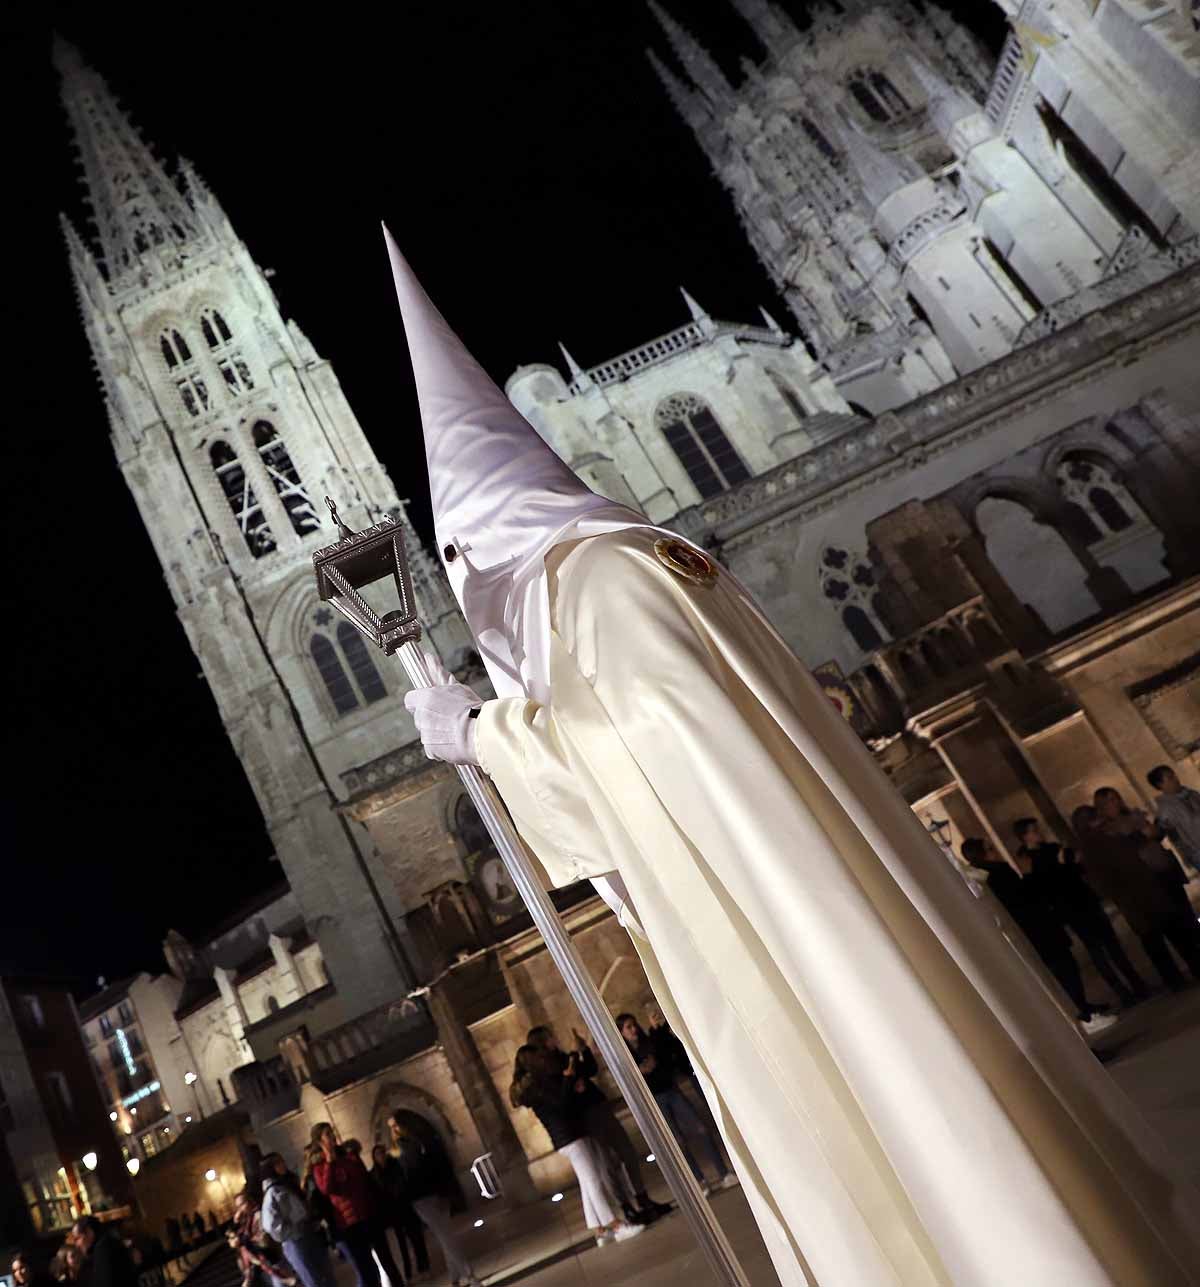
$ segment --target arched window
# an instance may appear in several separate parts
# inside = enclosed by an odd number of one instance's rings
[[[702,498],[707,498],[748,479],[750,474],[709,407],[702,399],[691,393],[678,393],[667,398],[656,408],[655,421]]]
[[[248,364],[234,343],[231,331],[220,312],[213,307],[202,312],[201,321],[202,333],[232,397],[237,397],[255,387]]]
[[[379,674],[368,652],[362,637],[356,629],[344,620],[338,624],[336,633],[339,646],[350,666],[354,680],[363,697],[365,704],[370,704],[385,697],[387,693]]]
[[[990,560],[1018,598],[1030,608],[1052,633],[1059,633],[1099,612],[1100,606],[1087,584],[1084,568],[1058,531],[1046,523],[1037,521],[1031,511],[1021,504],[1001,497],[986,497],[976,509],[976,521]]]
[[[1109,465],[1082,455],[1067,455],[1056,469],[1056,482],[1090,554],[1102,565],[1115,568],[1132,591],[1140,591],[1158,583],[1168,575],[1163,560],[1165,551],[1161,534]]]
[[[772,368],[767,368],[767,374],[776,390],[787,406],[798,420],[806,418],[807,413],[794,389]]]
[[[315,628],[309,643],[310,651],[318,673],[338,715],[344,715],[362,706],[369,705],[387,696],[387,690],[361,636],[348,622],[339,621],[334,628],[334,613],[327,605],[321,604],[313,612],[312,623]]]
[[[875,608],[877,589],[874,572],[867,560],[843,548],[828,545],[822,552],[819,567],[819,577],[822,595],[837,611],[843,626],[863,652],[873,652],[889,640],[889,635]]]
[[[162,335],[160,342],[165,361],[169,369],[191,360],[191,353],[182,335],[176,330],[172,329]]]
[[[272,425],[266,421],[259,421],[253,427],[253,440],[275,489],[287,512],[292,526],[297,535],[304,536],[319,529],[320,522],[285,446]]]
[[[359,702],[333,644],[324,634],[313,634],[310,643],[310,649],[313,660],[337,713],[343,715],[357,708]]]
[[[275,550],[276,543],[259,503],[233,448],[221,439],[210,447],[210,461],[248,547],[254,557],[259,558]]]
[[[197,416],[209,408],[209,394],[206,384],[199,374],[189,347],[178,329],[170,328],[160,335],[160,347],[166,366],[174,381],[184,407],[191,416]]]
[[[877,123],[886,123],[906,114],[911,110],[909,103],[885,74],[877,69],[859,69],[851,73],[847,86],[855,100],[869,118]]]

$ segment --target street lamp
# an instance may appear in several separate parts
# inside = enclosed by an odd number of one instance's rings
[[[140,1159],[135,1156],[128,1158],[126,1164],[127,1170],[131,1176],[136,1176],[140,1169]]]
[[[115,1111],[111,1111],[109,1115],[110,1121],[115,1123],[118,1119],[118,1113]]]
[[[85,1168],[89,1171],[95,1171],[98,1164],[98,1154],[94,1151],[89,1151],[83,1155],[81,1160]]]
[[[725,1287],[748,1287],[748,1282],[686,1159],[549,896],[493,784],[476,765],[458,765],[457,771],[467,794],[488,831],[567,988],[612,1073],[718,1281]],[[422,634],[404,547],[402,522],[389,517],[357,534],[340,521],[334,501],[325,497],[337,535],[335,542],[316,551],[312,558],[319,596],[352,624],[357,631],[388,656],[397,653],[412,686],[428,689],[434,681],[418,644]],[[389,594],[376,584],[388,581],[394,586],[398,609],[382,602]],[[364,596],[369,587],[375,587],[371,602]]]

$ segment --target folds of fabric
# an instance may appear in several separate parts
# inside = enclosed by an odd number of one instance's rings
[[[518,698],[487,704],[478,724],[480,757],[554,884],[617,870],[638,912],[629,926],[666,1015],[689,1049],[783,1282],[831,1287],[909,1284],[1147,1287],[1190,1282],[1197,1269],[1195,1193],[1178,1178],[1133,1110],[986,919],[849,728],[731,577],[700,587],[674,576],[653,555],[654,533],[630,529],[555,548],[548,560],[552,707]]]

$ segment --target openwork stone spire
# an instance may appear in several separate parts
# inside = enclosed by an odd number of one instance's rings
[[[55,62],[62,79],[63,102],[72,127],[100,245],[104,267],[111,284],[142,266],[162,269],[180,261],[179,247],[199,234],[194,212],[118,106],[103,77],[84,63],[77,50],[59,38],[55,46]]]
[[[649,7],[665,33],[674,51],[693,83],[710,101],[717,103],[729,100],[732,95],[731,87],[716,62],[703,46],[655,0],[649,0]]]

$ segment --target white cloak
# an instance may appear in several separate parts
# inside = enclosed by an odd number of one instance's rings
[[[784,1287],[926,1287],[1158,1287],[1200,1281],[1196,1194],[1174,1175],[1160,1145],[984,915],[849,727],[732,577],[697,586],[667,569],[654,554],[655,531],[634,528],[557,546],[548,555],[551,705],[517,696],[484,704],[476,733],[480,758],[554,886],[617,871],[639,918],[626,921],[663,1010],[693,1059]]]

